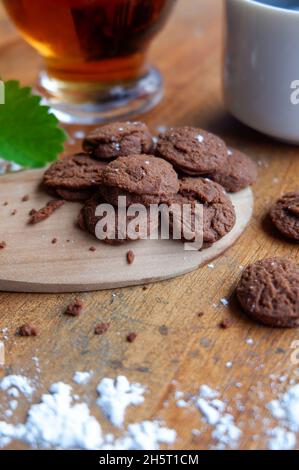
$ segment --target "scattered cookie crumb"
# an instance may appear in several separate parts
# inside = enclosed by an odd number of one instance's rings
[[[110,327],[110,323],[108,322],[103,322],[96,325],[96,326],[94,330],[95,335],[102,335],[106,333]]]
[[[204,316],[204,312],[200,311],[202,312],[198,312],[197,314],[197,318],[198,317],[200,318]]]
[[[35,224],[40,222],[46,219],[50,216],[59,208],[63,205],[65,201],[61,200],[52,200],[47,203],[45,207],[42,208],[37,211],[33,209],[29,215],[32,217],[29,220],[29,224]]]
[[[17,211],[15,208],[13,211],[12,209],[11,216],[12,216],[16,215]]]
[[[137,334],[133,332],[129,333],[131,334],[128,334],[126,338],[127,342],[132,343],[136,340],[137,336]]]
[[[5,241],[1,241],[0,244],[0,249],[3,249],[7,247],[5,246],[7,246]]]
[[[28,215],[30,216],[34,216],[32,215],[36,214],[37,210],[33,208],[29,211]]]
[[[67,315],[73,316],[75,317],[80,315],[82,311],[83,307],[83,302],[79,299],[75,299],[75,301],[67,306],[65,313]]]
[[[282,348],[278,347],[277,349],[276,347],[275,353],[280,354],[285,354],[286,352],[286,350]]]
[[[30,324],[23,324],[18,330],[19,337],[20,336],[25,337],[29,337],[34,336],[34,337],[38,335],[38,331],[37,328]]]
[[[130,249],[127,253],[127,260],[128,264],[133,264],[133,263],[135,259],[135,255],[133,251],[131,250]]]
[[[148,290],[149,287],[145,285],[142,287],[142,289],[143,291]]]
[[[58,241],[58,239],[57,238],[53,238],[51,242],[52,244],[56,244]]]
[[[166,336],[168,335],[169,331],[168,327],[165,325],[163,325],[159,327],[159,331],[161,335]]]
[[[28,194],[27,194],[23,196],[21,200],[22,202],[26,202],[30,200],[28,199],[30,199]]]
[[[8,205],[8,201],[5,201],[3,204],[3,206],[7,206]]]
[[[232,319],[226,318],[224,319],[219,323],[219,327],[222,329],[227,329],[231,327],[233,323]]]
[[[89,251],[94,252],[96,251],[96,247],[92,246],[89,248]]]

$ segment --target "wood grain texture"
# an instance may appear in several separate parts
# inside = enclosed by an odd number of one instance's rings
[[[68,319],[62,314],[66,306],[75,296],[71,294],[0,294],[0,328],[9,327],[9,337],[6,343],[6,368],[1,374],[9,371],[35,375],[32,356],[39,356],[41,365],[37,398],[54,380],[70,381],[74,370],[95,370],[95,377],[89,388],[90,396],[95,397],[95,385],[101,377],[124,374],[131,380],[135,380],[147,385],[150,391],[143,406],[128,410],[128,421],[161,417],[179,433],[175,449],[207,449],[212,444],[210,429],[203,425],[198,412],[175,407],[172,381],[177,380],[177,389],[195,393],[202,382],[219,388],[232,406],[236,420],[242,426],[243,434],[239,445],[241,449],[265,448],[266,440],[264,434],[256,441],[251,438],[262,430],[262,420],[255,418],[258,406],[262,417],[267,416],[263,404],[273,396],[269,384],[269,374],[295,376],[296,366],[290,360],[292,341],[299,339],[298,330],[274,330],[256,325],[242,313],[233,296],[233,291],[241,272],[240,267],[258,259],[270,256],[287,256],[299,262],[298,245],[286,242],[273,231],[266,218],[269,206],[282,192],[298,188],[299,160],[299,149],[269,139],[241,125],[226,113],[221,99],[221,0],[178,0],[177,7],[167,27],[154,44],[151,53],[152,60],[161,68],[166,80],[166,93],[162,104],[143,117],[153,130],[160,125],[194,125],[209,129],[221,135],[231,146],[235,146],[255,158],[259,165],[259,181],[255,188],[255,210],[251,224],[238,242],[216,261],[214,269],[204,268],[173,280],[151,285],[146,291],[139,287],[81,294],[85,307],[81,319]],[[5,78],[18,78],[25,84],[33,84],[41,61],[35,52],[21,40],[2,18],[0,25],[0,73]],[[14,332],[19,325],[28,321],[40,328],[40,336],[32,339],[14,337]],[[104,337],[93,336],[94,325],[100,321],[111,321],[111,329]],[[236,411],[236,386],[239,381],[243,384],[239,392],[246,411]],[[233,326],[227,330],[219,330],[219,321],[228,317],[234,321]],[[96,408],[92,407],[92,412],[100,419],[105,431],[111,430]],[[126,335],[132,331],[139,333],[133,345],[126,342]],[[26,404],[16,412],[17,419],[23,419],[27,408]],[[192,428],[202,429],[200,438],[192,437]],[[228,308],[218,302],[223,297],[231,299]],[[253,346],[248,346],[244,340],[249,337],[253,339]],[[5,237],[5,227],[1,221],[1,239]],[[255,391],[260,387],[264,391],[263,399]],[[233,367],[229,369],[225,366],[227,361],[233,361]],[[22,448],[18,442],[10,447]],[[204,317],[198,318],[198,312],[204,312]],[[8,28],[9,34],[3,33],[3,28]]]
[[[89,234],[75,227],[82,204],[66,203],[47,220],[34,226],[27,223],[29,209],[45,207],[50,198],[40,187],[44,170],[30,170],[0,177],[0,217],[6,229],[5,241],[7,246],[1,253],[0,291],[54,293],[63,292],[78,292],[107,289],[137,285],[169,279],[191,271],[208,263],[229,248],[242,234],[250,220],[253,208],[253,196],[250,187],[230,196],[236,211],[236,224],[228,234],[212,246],[202,251],[186,250],[182,242],[170,240],[146,240],[114,246],[99,242]],[[127,253],[129,249],[134,250],[135,260],[130,266],[127,261]],[[29,201],[22,201],[24,194],[29,196]],[[91,246],[96,247],[96,251],[89,251]],[[10,201],[8,205],[2,206],[5,201]],[[52,244],[54,238],[58,241]]]

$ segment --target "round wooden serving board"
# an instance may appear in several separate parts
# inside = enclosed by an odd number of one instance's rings
[[[250,220],[253,208],[253,196],[250,188],[231,196],[237,215],[237,222],[234,228],[228,235],[208,249],[201,252],[184,250],[184,244],[179,241],[165,240],[144,240],[117,246],[110,246],[97,240],[75,227],[80,205],[76,203],[67,203],[46,220],[33,226],[28,223],[30,209],[43,207],[50,198],[38,188],[43,171],[33,170],[0,176],[0,242],[5,240],[7,247],[0,251],[0,290],[19,292],[42,292],[46,293],[87,291],[114,288],[147,283],[175,277],[191,271],[205,264],[218,256],[234,243],[242,233]],[[135,262],[129,266],[126,255],[129,248],[135,252]],[[29,194],[29,201],[22,202],[23,196]],[[96,251],[92,252],[88,249],[92,246],[96,246]],[[53,238],[57,238],[57,244],[52,244]]]

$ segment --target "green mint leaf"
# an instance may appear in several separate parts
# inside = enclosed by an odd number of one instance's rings
[[[67,137],[65,132],[58,125],[58,120],[54,115],[49,113],[49,107],[40,104],[41,98],[33,95],[29,87],[21,88],[18,81],[9,81],[5,83],[5,104],[0,104],[0,157],[6,160],[11,161],[25,167],[39,168],[56,159],[59,153],[63,152],[63,145]]]

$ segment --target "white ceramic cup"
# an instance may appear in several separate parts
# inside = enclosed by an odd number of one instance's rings
[[[299,144],[299,1],[275,1],[277,5],[288,4],[293,6],[298,4],[298,11],[271,5],[253,0],[225,0],[225,41],[223,82],[224,86],[224,97],[227,108],[235,117],[245,124],[257,130],[276,138],[292,143]]]

